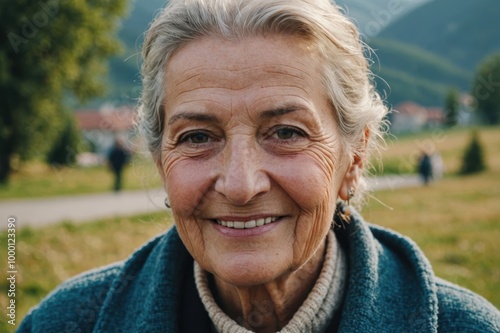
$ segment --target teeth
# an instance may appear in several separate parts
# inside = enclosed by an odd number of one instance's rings
[[[216,220],[218,224],[223,226],[226,227],[237,229],[249,229],[265,225],[273,222],[277,220],[277,217],[268,217],[266,218],[261,218],[256,220],[244,221],[228,221]]]
[[[246,229],[255,228],[257,226],[256,221],[257,220],[250,220],[252,221],[245,222],[245,227]]]

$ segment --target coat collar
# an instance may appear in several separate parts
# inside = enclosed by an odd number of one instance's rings
[[[337,231],[339,237],[344,243],[347,248],[350,268],[346,298],[341,317],[339,332],[352,332],[354,328],[358,331],[383,332],[437,332],[438,311],[437,304],[437,292],[434,280],[434,274],[428,261],[414,242],[407,238],[388,230],[365,223],[357,212],[351,208],[351,221]]]

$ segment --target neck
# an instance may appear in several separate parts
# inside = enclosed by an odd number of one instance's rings
[[[215,285],[222,310],[240,325],[257,332],[276,332],[287,324],[300,307],[311,291],[320,274],[325,254],[325,242],[310,260],[298,270],[284,275],[270,282],[260,285],[248,287],[242,287],[231,285],[215,277]]]

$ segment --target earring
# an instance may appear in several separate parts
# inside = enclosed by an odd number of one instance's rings
[[[349,204],[350,199],[354,196],[355,192],[355,188],[351,186],[348,190],[348,197],[347,204],[349,207],[350,202]]]
[[[169,209],[171,208],[170,204],[168,200],[168,197],[166,197],[164,202],[165,206]]]

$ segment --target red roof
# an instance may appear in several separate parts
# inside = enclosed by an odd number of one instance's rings
[[[438,107],[425,107],[411,101],[407,101],[400,104],[394,109],[397,111],[396,117],[398,114],[402,115],[425,118],[428,121],[440,122],[444,121],[444,112],[442,108]]]
[[[427,110],[423,107],[413,102],[404,102],[395,107],[395,109],[399,114],[404,115],[412,115],[425,114]]]
[[[445,118],[444,112],[442,108],[435,107],[433,108],[427,108],[427,117],[428,121],[443,122]]]
[[[75,116],[80,129],[83,130],[95,130],[120,131],[125,131],[133,128],[135,120],[136,114],[133,108],[129,107],[120,108],[109,110],[84,110],[75,112]]]

